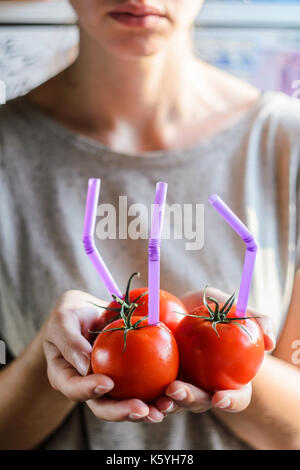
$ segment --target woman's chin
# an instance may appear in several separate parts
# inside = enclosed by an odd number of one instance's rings
[[[105,48],[109,53],[116,57],[131,59],[154,55],[158,53],[165,48],[168,43],[172,34],[172,27],[171,23],[164,19],[161,23],[151,25],[151,23],[145,27],[127,27],[107,17],[101,23],[96,20],[90,29],[89,34],[92,34],[101,48]]]
[[[116,57],[119,57],[123,59],[135,59],[155,55],[159,53],[165,46],[167,41],[159,35],[151,34],[140,36],[138,35],[129,37],[117,38],[116,37],[106,43],[106,46],[110,53]]]

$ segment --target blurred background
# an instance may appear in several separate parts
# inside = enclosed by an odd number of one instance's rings
[[[205,6],[197,20],[194,31],[196,52],[207,61],[238,76],[242,77],[264,90],[279,90],[295,97],[300,89],[300,0],[248,0],[206,0]],[[0,1],[0,79],[6,83],[7,99],[23,94],[62,69],[76,58],[78,34],[75,14],[66,0],[22,1]]]

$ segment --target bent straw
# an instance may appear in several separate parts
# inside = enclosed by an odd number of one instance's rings
[[[167,184],[163,182],[158,182],[156,186],[156,192],[152,217],[151,231],[148,248],[148,325],[156,325],[159,321],[160,286],[160,246],[164,212],[167,189]]]
[[[82,241],[83,241],[85,251],[90,259],[108,291],[111,296],[114,294],[120,298],[123,297],[119,289],[105,263],[99,253],[94,242],[94,235],[96,218],[97,206],[100,191],[101,179],[89,179],[88,186],[83,233]]]
[[[240,286],[236,312],[242,317],[246,316],[246,312],[247,308],[250,291],[257,251],[257,244],[253,236],[248,229],[232,211],[222,200],[217,194],[210,196],[209,201],[213,207],[217,210],[224,219],[242,239],[246,246],[246,250],[242,275]]]

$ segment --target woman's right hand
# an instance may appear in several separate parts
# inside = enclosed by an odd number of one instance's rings
[[[90,359],[92,348],[91,342],[92,338],[88,330],[97,329],[97,320],[101,314],[96,307],[92,306],[91,302],[105,306],[107,303],[81,291],[71,290],[66,292],[60,297],[44,327],[43,347],[47,363],[47,370],[49,381],[52,387],[73,401],[78,402],[85,401],[97,418],[107,421],[129,421],[162,422],[164,415],[156,407],[146,404],[138,399],[131,399],[118,401],[103,396],[115,387],[112,379],[102,374],[90,374]]]

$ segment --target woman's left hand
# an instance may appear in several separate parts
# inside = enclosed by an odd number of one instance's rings
[[[156,403],[156,407],[165,415],[175,413],[186,410],[196,413],[202,413],[213,407],[225,410],[231,412],[241,412],[250,404],[252,388],[250,383],[238,390],[231,390],[219,391],[211,395],[208,393],[191,384],[177,380],[169,384],[165,392],[165,396],[160,397]]]
[[[156,406],[164,415],[176,413],[184,410],[188,410],[195,413],[201,413],[206,411],[211,408],[215,408],[234,413],[240,412],[247,408],[251,400],[252,390],[251,382],[237,390],[226,390],[218,391],[213,394],[208,393],[191,384],[177,380],[168,385],[164,395],[157,400]],[[263,332],[266,352],[274,349],[275,345],[275,341],[274,326],[271,318],[260,314],[260,318],[256,319]],[[197,291],[186,294],[182,300],[189,312],[203,303],[203,291]],[[206,291],[207,295],[215,298],[221,302],[228,300],[228,295],[218,289],[208,288]],[[259,314],[254,309],[250,308],[247,311],[252,314]]]

